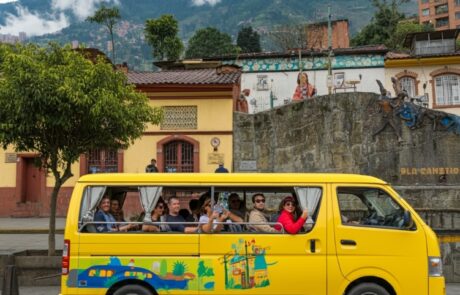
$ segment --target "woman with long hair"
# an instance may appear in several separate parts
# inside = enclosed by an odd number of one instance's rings
[[[163,199],[160,197],[155,207],[151,213],[151,221],[154,222],[158,222],[163,221],[163,216],[165,215],[165,211],[166,205]],[[160,232],[160,229],[161,230],[159,225],[147,224],[143,224],[142,227],[142,231],[149,232]]]
[[[279,208],[279,212],[280,214],[277,221],[280,224],[275,225],[275,229],[279,231],[283,229],[290,234],[297,234],[301,230],[307,219],[308,215],[307,209],[301,210],[296,201],[294,197],[290,196],[286,196],[281,202]]]

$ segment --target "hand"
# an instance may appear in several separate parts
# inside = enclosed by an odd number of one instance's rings
[[[229,216],[230,215],[230,211],[228,210],[224,210],[222,214],[221,214],[219,219],[221,222],[226,220]]]
[[[308,210],[306,209],[305,208],[302,212],[301,218],[302,217],[303,219],[307,219],[308,217]]]
[[[217,211],[212,211],[211,217],[210,220],[218,219],[219,217],[219,212]]]

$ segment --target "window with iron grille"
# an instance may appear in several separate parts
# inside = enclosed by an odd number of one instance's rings
[[[118,150],[98,149],[94,149],[87,153],[87,161],[88,173],[114,173],[118,172]]]
[[[416,93],[415,88],[415,79],[410,77],[403,77],[399,79],[401,89],[406,91],[409,97],[415,97]]]
[[[165,144],[163,148],[164,152],[164,172],[168,172],[172,173],[177,172],[194,172],[194,147],[191,143],[184,141],[177,140],[179,141],[173,141]]]
[[[164,106],[163,111],[164,117],[160,127],[163,130],[169,130],[192,129],[197,129],[197,106]]]
[[[435,87],[436,101],[436,105],[456,105],[460,104],[460,89],[459,76],[450,74],[446,75],[439,76],[435,78]]]

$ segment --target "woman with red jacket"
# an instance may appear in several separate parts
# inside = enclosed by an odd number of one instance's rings
[[[276,230],[281,231],[283,227],[285,231],[290,234],[297,234],[301,230],[307,219],[308,215],[307,209],[301,210],[292,196],[286,196],[282,201],[279,208],[280,214],[277,221],[280,224],[274,225]],[[296,217],[300,215],[300,217]]]

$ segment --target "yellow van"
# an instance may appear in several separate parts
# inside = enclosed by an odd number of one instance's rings
[[[310,294],[383,295],[446,294],[439,247],[436,236],[417,214],[386,182],[370,176],[342,174],[226,174],[152,174],[96,174],[83,176],[75,186],[68,210],[62,266],[61,294],[139,294],[143,295],[164,294]],[[292,204],[309,213],[296,234],[286,232],[279,215],[284,200],[292,200]],[[196,215],[208,205],[212,206],[214,214],[240,215],[236,222],[220,217],[211,231],[205,232],[202,224],[189,210],[190,205]],[[123,220],[114,221],[107,212],[101,220],[101,211],[107,211],[107,198],[116,199],[121,207]],[[166,217],[152,222],[151,215],[160,199],[169,200],[169,213]],[[263,211],[269,231],[262,231],[251,220],[251,210]],[[177,214],[178,205],[184,222],[167,218]],[[141,230],[145,224],[155,226],[159,229],[148,232]]]

